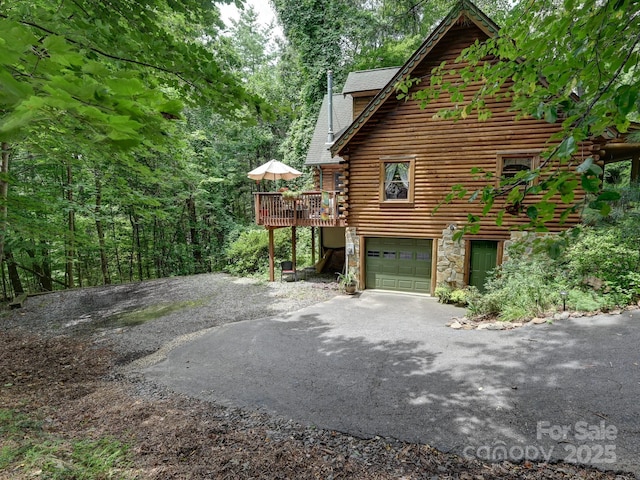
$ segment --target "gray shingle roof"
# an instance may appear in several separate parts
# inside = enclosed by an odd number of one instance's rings
[[[328,95],[325,94],[320,110],[311,142],[306,158],[305,165],[315,165],[337,163],[342,161],[342,157],[336,157],[332,158],[327,146],[328,122]],[[340,133],[350,125],[353,118],[353,98],[349,95],[333,94],[333,128],[336,139]]]
[[[378,69],[350,72],[341,93],[345,94],[373,90],[382,90],[398,71],[400,67],[388,67]]]

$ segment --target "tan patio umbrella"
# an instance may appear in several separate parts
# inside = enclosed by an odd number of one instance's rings
[[[249,172],[248,177],[256,181],[265,180],[290,180],[299,177],[303,173],[279,161],[273,159]]]

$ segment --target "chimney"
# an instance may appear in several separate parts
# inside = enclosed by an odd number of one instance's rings
[[[334,144],[333,119],[333,96],[332,92],[333,88],[333,74],[330,69],[327,73],[327,81],[328,103],[328,127],[327,144]]]

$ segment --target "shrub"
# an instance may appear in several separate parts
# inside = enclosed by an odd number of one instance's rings
[[[265,275],[268,270],[269,261],[268,242],[268,230],[257,227],[250,227],[244,230],[238,230],[231,235],[232,240],[224,252],[225,262],[224,271],[233,275]],[[276,266],[283,260],[291,260],[292,256],[291,247],[291,230],[287,228],[274,230],[274,245]],[[310,229],[299,229],[297,233],[297,266],[301,267],[310,264],[311,242]]]
[[[567,307],[573,310],[582,311],[595,311],[601,309],[603,306],[603,298],[594,291],[584,291],[580,289],[573,289],[568,292],[567,299]]]
[[[467,294],[466,290],[460,289],[456,289],[451,292],[450,303],[451,303],[462,306],[466,306],[467,304]]]
[[[234,275],[243,275],[263,273],[267,271],[269,263],[269,254],[268,233],[266,229],[250,228],[239,233],[236,238],[227,248],[225,252],[226,262],[226,266],[225,271]],[[275,257],[279,259],[286,259],[290,258],[291,244],[290,236],[286,235],[285,229],[279,229],[274,232],[274,239]]]
[[[592,228],[585,229],[578,242],[568,250],[568,270],[575,286],[589,284],[604,298],[603,306],[619,306],[626,305],[640,297],[640,238],[636,235],[637,225],[627,222],[612,227],[596,229]]]
[[[448,285],[443,283],[437,285],[434,293],[440,303],[449,303],[451,298],[451,294],[453,289]]]
[[[437,296],[440,303],[454,304],[460,306],[467,306],[478,300],[479,295],[478,290],[474,287],[469,287],[462,289],[455,289],[446,284],[441,284],[436,287],[435,294]]]
[[[593,221],[595,226],[572,229],[560,235],[541,238],[532,243],[518,242],[509,251],[509,260],[496,269],[486,284],[486,293],[469,302],[469,315],[495,315],[504,320],[513,320],[541,315],[564,304],[558,292],[563,290],[568,292],[566,299],[566,308],[584,311],[606,310],[627,305],[640,300],[640,185],[631,184],[621,191],[621,198],[614,210],[616,214]]]
[[[479,315],[495,315],[504,321],[510,321],[537,316],[554,306],[559,302],[560,285],[555,281],[557,266],[546,254],[533,254],[528,257],[512,258],[501,265],[489,278],[485,285],[486,291],[474,304],[474,314]]]

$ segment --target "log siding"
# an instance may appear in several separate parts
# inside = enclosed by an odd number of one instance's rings
[[[507,100],[489,100],[486,105],[492,112],[491,119],[479,122],[476,115],[457,121],[437,118],[436,114],[442,109],[456,107],[445,93],[422,110],[416,101],[397,100],[395,94],[390,95],[346,145],[340,148],[340,154],[347,158],[348,194],[348,224],[364,237],[439,238],[447,225],[466,223],[468,213],[479,215],[482,209],[478,202],[469,203],[466,199],[458,200],[434,210],[454,185],[461,184],[471,192],[486,185],[486,180],[472,178],[471,169],[476,167],[492,173],[497,177],[500,173],[500,155],[504,152],[514,151],[541,152],[550,147],[549,138],[560,130],[560,125],[530,118],[517,119]],[[422,84],[428,84],[430,72],[444,61],[454,69],[460,69],[465,65],[453,63],[463,50],[477,39],[483,41],[487,35],[476,26],[459,22],[446,34],[410,76],[422,78]],[[414,201],[407,205],[396,204],[393,209],[385,208],[381,193],[381,157],[415,157],[414,174]],[[495,224],[496,215],[493,213],[481,220],[481,229],[477,238],[501,240],[510,238],[509,230],[527,223],[529,219],[505,214],[502,227]],[[554,232],[579,221],[578,215],[572,215],[564,226],[557,220],[563,208],[558,198],[558,215],[546,225]],[[465,99],[477,93],[478,85],[472,85],[464,91]],[[447,81],[456,81],[456,75],[446,75]],[[584,152],[590,152],[590,144],[584,144]],[[504,204],[496,201],[496,211]],[[540,199],[532,196],[531,201]]]

